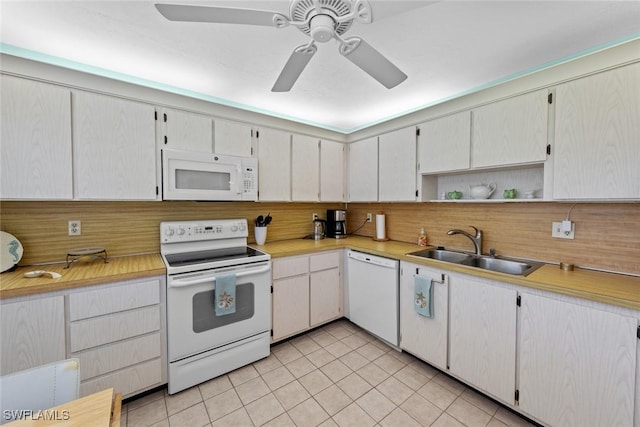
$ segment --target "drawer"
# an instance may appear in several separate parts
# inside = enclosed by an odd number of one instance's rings
[[[118,371],[114,372],[110,374],[81,383],[80,388],[80,393],[82,397],[113,387],[116,392],[121,392],[123,397],[126,398],[148,389],[159,385],[164,382],[163,380],[161,359],[158,358],[147,362]],[[81,364],[80,371],[83,369]]]
[[[70,323],[70,350],[74,352],[121,340],[159,330],[160,328],[160,306],[153,306],[79,321]]]
[[[340,265],[340,261],[341,251],[332,251],[334,252],[323,253],[311,255],[309,258],[310,271],[315,271],[324,270],[332,268],[338,268]]]
[[[134,365],[149,360],[160,357],[162,352],[160,332],[157,332],[150,335],[147,335],[112,344],[107,345],[72,355],[80,360],[80,372],[82,381]]]
[[[274,260],[272,264],[272,274],[274,280],[279,278],[288,277],[305,274],[309,272],[309,256],[296,256],[294,257],[288,257]]]
[[[69,294],[69,313],[71,321],[89,318],[132,309],[157,304],[160,302],[160,295],[159,280],[151,280],[138,283],[110,287]]]

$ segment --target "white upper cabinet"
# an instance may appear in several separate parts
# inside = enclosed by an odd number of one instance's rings
[[[212,133],[212,127],[213,121],[211,117],[183,111],[170,109],[161,109],[159,114],[158,121],[162,128],[161,137],[161,148],[168,148],[180,150],[194,151],[211,153],[213,144]]]
[[[74,112],[73,118],[74,152],[74,186],[77,199],[126,200],[154,200],[158,199],[156,177],[155,110],[153,106],[112,97],[84,92],[73,92]]]
[[[265,128],[259,129],[258,143],[259,201],[291,201],[291,134],[276,130]]]
[[[580,79],[556,87],[555,113],[555,145],[553,149],[554,164],[553,181],[553,198],[559,199],[640,199],[640,62],[620,68]]]
[[[344,194],[345,184],[345,144],[333,141],[322,140],[320,144],[320,200],[324,202],[341,202],[345,200]]]
[[[415,201],[417,197],[416,190],[416,127],[409,127],[381,135],[379,136],[379,173],[378,177],[379,193],[379,201]]]
[[[539,162],[545,162],[547,154],[548,91],[544,89],[490,104],[474,109],[472,113],[473,124],[471,162],[472,168],[477,168]]]
[[[292,173],[291,186],[292,191],[291,195],[292,201],[319,201],[320,173],[320,143],[318,139],[312,137],[294,134],[292,137],[291,152],[291,169]]]
[[[424,174],[462,170],[469,169],[470,165],[471,130],[471,111],[465,111],[459,113],[426,122],[419,125],[418,148],[419,173]]]
[[[1,140],[0,149],[1,164],[0,187],[0,199],[69,199],[73,198],[72,173],[71,104],[71,93],[68,89],[8,76],[0,77],[2,98],[0,105]]]
[[[348,158],[348,201],[352,202],[365,201],[378,201],[378,137],[371,138],[351,143],[348,146],[349,151]]]
[[[252,157],[252,144],[253,130],[251,126],[246,124],[219,119],[215,119],[214,126],[214,153],[248,157]]]

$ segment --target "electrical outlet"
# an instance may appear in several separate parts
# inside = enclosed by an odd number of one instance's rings
[[[367,213],[367,222],[371,222],[372,220],[372,215],[371,213]]]
[[[569,239],[575,239],[575,224],[571,222],[571,230],[564,231],[562,222],[552,222],[552,237],[556,238]]]
[[[72,220],[68,222],[68,235],[71,236],[77,236],[81,235],[81,221],[76,220]]]
[[[318,219],[318,215],[317,213],[313,213],[312,216],[312,220],[314,220]]]

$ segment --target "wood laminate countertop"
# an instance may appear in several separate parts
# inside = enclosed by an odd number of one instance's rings
[[[0,274],[0,298],[6,298],[41,293],[126,280],[138,279],[166,274],[166,269],[160,254],[143,255],[109,258],[107,264],[100,260],[85,261],[81,260],[70,265],[67,270],[64,263],[20,267],[13,271]],[[23,273],[36,270],[41,270],[59,273],[63,276],[55,280],[47,276],[33,278],[24,278]]]
[[[425,249],[414,244],[396,241],[378,242],[368,237],[351,236],[344,239],[324,239],[320,240],[298,239],[270,242],[263,245],[248,245],[269,253],[273,259],[290,256],[300,255],[331,250],[350,249],[363,251],[372,254],[411,262],[435,268],[439,268],[541,290],[547,291],[628,308],[640,311],[640,277],[581,269],[573,271],[563,271],[555,264],[547,264],[525,277],[493,272],[461,265],[407,255],[407,253]],[[167,274],[160,254],[149,254],[136,256],[113,258],[106,264],[99,260],[75,263],[68,269],[64,269],[64,264],[24,267],[0,274],[0,298],[6,298],[126,280]],[[60,279],[52,279],[47,277],[33,278],[24,278],[22,273],[39,269],[63,274]]]
[[[325,239],[316,241],[303,239],[271,242],[261,246],[252,245],[271,254],[272,258],[305,254],[322,251],[347,248],[362,251],[376,255],[407,261],[435,268],[441,268],[457,272],[527,287],[624,307],[640,311],[640,277],[581,269],[570,271],[562,271],[558,265],[546,264],[525,277],[483,270],[473,267],[407,255],[409,253],[429,248],[420,247],[415,244],[395,241],[379,242],[367,237],[351,236],[345,239]]]

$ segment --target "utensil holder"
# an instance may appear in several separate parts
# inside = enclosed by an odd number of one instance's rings
[[[267,235],[267,227],[265,226],[259,227],[261,226],[256,226],[254,229],[254,233],[256,242],[258,245],[262,245],[265,243]]]

